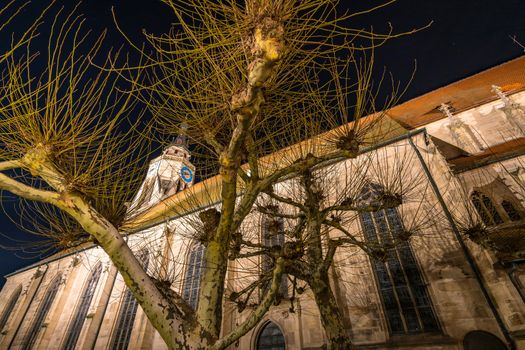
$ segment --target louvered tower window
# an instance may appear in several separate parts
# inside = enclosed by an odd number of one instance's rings
[[[18,300],[22,290],[22,286],[18,286],[14,292],[12,293],[0,319],[0,331],[2,331],[6,325],[13,310]]]
[[[22,344],[21,349],[26,350],[32,349],[41,331],[46,317],[55,298],[62,280],[61,274],[58,274],[51,282],[47,290],[45,295],[39,305],[34,319],[31,325],[26,333]]]
[[[98,263],[92,271],[89,278],[86,282],[71,323],[67,332],[67,338],[63,346],[65,350],[75,349],[76,344],[80,335],[85,320],[101,275],[102,269],[102,264]]]
[[[392,335],[410,334],[424,332],[434,332],[439,330],[439,326],[432,308],[430,298],[409,243],[405,240],[398,239],[398,235],[404,230],[402,222],[397,209],[391,208],[370,212],[361,212],[360,217],[365,237],[368,242],[376,243],[382,246],[394,245],[393,249],[388,249],[385,263],[371,258],[372,266],[376,277],[389,329]]]
[[[186,272],[184,280],[182,297],[184,298],[193,309],[196,309],[198,304],[198,299],[203,269],[205,251],[206,251],[205,246],[199,243],[195,243],[192,248],[189,254],[188,259]]]
[[[117,320],[115,331],[113,337],[111,349],[116,350],[124,350],[128,348],[129,342],[130,340],[138,305],[137,301],[130,290],[126,289],[122,298]],[[149,255],[147,250],[143,249],[138,253],[138,258],[145,270],[147,270],[149,261]]]

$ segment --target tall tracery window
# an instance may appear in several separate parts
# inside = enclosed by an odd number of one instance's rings
[[[183,291],[182,296],[194,310],[196,309],[198,304],[198,299],[203,269],[205,251],[206,251],[205,246],[199,243],[195,243],[192,247],[188,257],[187,266],[183,286]]]
[[[284,232],[284,223],[282,219],[272,218],[264,216],[262,224],[262,244],[266,247],[271,247],[278,246],[283,247],[285,242]],[[274,263],[271,257],[267,255],[262,255],[261,268],[263,274],[273,270],[274,266]],[[279,292],[283,296],[287,296],[287,275],[283,274],[281,278],[281,283]],[[264,295],[267,292],[270,286],[271,281],[269,281],[263,286],[262,291]]]
[[[268,322],[262,329],[257,339],[256,350],[285,350],[286,348],[284,335],[276,324],[272,322]]]
[[[39,335],[43,325],[46,317],[55,298],[61,283],[62,279],[61,274],[57,274],[51,282],[44,296],[37,309],[35,317],[31,325],[24,336],[23,342],[21,348],[23,350],[27,350],[31,349],[34,345]]]
[[[471,200],[483,223],[488,226],[498,225],[503,223],[503,220],[497,210],[491,199],[486,195],[478,191],[474,191],[471,195]]]
[[[8,301],[0,319],[0,331],[2,331],[6,325],[9,318],[14,309],[15,306],[20,296],[22,290],[22,286],[18,286],[12,294]]]
[[[126,289],[122,299],[117,319],[116,327],[113,336],[111,349],[116,350],[123,350],[127,349],[130,340],[138,305],[137,301],[130,290]],[[149,263],[149,255],[148,250],[142,248],[137,257],[146,271]]]
[[[391,334],[396,335],[438,331],[439,327],[434,313],[432,309],[431,302],[425,283],[422,278],[420,271],[408,241],[397,240],[399,234],[404,230],[402,222],[397,209],[389,208],[371,212],[361,212],[360,217],[365,237],[368,242],[377,243],[383,245],[390,245],[396,240],[394,248],[388,249],[385,263],[371,258],[372,267],[375,273],[389,328]]]
[[[67,332],[67,338],[62,348],[67,350],[74,349],[79,337],[96,289],[102,272],[102,264],[98,263],[92,271],[90,276],[85,285],[71,323]]]

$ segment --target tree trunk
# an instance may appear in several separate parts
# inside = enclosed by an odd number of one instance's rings
[[[315,300],[320,312],[322,324],[325,330],[326,335],[328,339],[328,349],[333,350],[344,350],[353,349],[353,346],[343,324],[343,318],[329,284],[328,275],[325,273],[316,273],[309,282],[309,285],[314,295]]]

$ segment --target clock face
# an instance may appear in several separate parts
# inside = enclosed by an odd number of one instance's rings
[[[193,179],[193,173],[191,169],[186,166],[183,166],[180,171],[180,175],[182,180],[187,183],[190,183]]]

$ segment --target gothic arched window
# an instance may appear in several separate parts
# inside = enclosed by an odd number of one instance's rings
[[[285,350],[286,348],[284,335],[276,324],[272,322],[267,322],[263,327],[258,336],[256,346],[256,350]]]
[[[284,231],[284,221],[280,218],[273,218],[265,216],[262,223],[262,245],[266,247],[273,247],[278,246],[283,247],[285,242]],[[262,275],[273,270],[274,263],[271,257],[267,255],[262,255],[261,268]],[[286,296],[287,292],[287,277],[284,273],[281,278],[280,293],[282,296]],[[269,289],[271,281],[269,281],[263,286],[262,290],[263,294]]]
[[[4,327],[5,327],[10,316],[18,300],[22,290],[22,286],[18,286],[12,294],[4,310],[0,319],[0,331],[2,331]]]
[[[102,271],[102,264],[98,263],[92,271],[90,276],[85,285],[71,323],[67,332],[67,337],[62,349],[74,349],[79,337],[90,306]]]
[[[497,210],[492,201],[489,197],[482,193],[477,191],[474,191],[471,196],[471,200],[482,221],[486,226],[490,226],[502,224],[503,220]]]
[[[424,281],[409,243],[405,240],[398,239],[399,235],[404,229],[400,216],[396,208],[389,208],[370,212],[364,211],[359,213],[366,241],[385,246],[394,246],[387,250],[386,261],[382,263],[376,259],[371,259],[372,264],[378,285],[380,294],[384,307],[387,321],[391,334],[396,335],[403,334],[438,331],[439,327],[431,305],[431,301]]]
[[[36,341],[44,323],[46,317],[55,298],[62,280],[61,274],[58,274],[51,282],[36,312],[36,315],[31,325],[28,329],[24,337],[23,344],[20,349],[27,350],[31,349],[34,345]]]
[[[507,200],[502,200],[501,205],[505,211],[507,215],[511,221],[518,221],[522,219],[522,215],[518,212],[512,202],[511,202]]]
[[[138,305],[137,301],[130,290],[126,289],[122,298],[117,320],[115,331],[113,337],[111,349],[118,350],[122,349],[123,350],[127,349],[130,339]],[[138,259],[146,270],[149,262],[149,255],[147,250],[144,249],[139,252]]]
[[[186,272],[184,280],[182,297],[184,298],[193,309],[196,309],[198,304],[198,299],[203,269],[205,251],[206,251],[205,246],[199,243],[195,243],[189,253]]]

